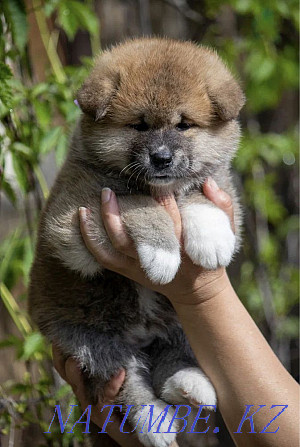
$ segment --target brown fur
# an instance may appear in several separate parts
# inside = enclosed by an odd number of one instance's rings
[[[245,100],[244,96],[238,84],[213,50],[186,42],[171,41],[167,39],[142,39],[130,41],[109,51],[103,53],[96,61],[94,70],[78,93],[78,101],[83,111],[97,118],[103,117],[106,112],[110,112],[111,119],[119,124],[127,124],[131,121],[135,122],[146,109],[151,123],[155,126],[174,124],[178,118],[175,113],[179,111],[192,121],[200,125],[209,125],[217,113],[223,121],[236,118]]]

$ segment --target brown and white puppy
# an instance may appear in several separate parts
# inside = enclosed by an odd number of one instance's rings
[[[108,187],[116,191],[123,221],[136,246],[141,264],[149,278],[155,283],[165,284],[173,279],[180,265],[180,248],[171,218],[155,200],[157,196],[174,193],[182,216],[185,250],[195,264],[211,269],[228,265],[238,245],[241,214],[230,174],[230,162],[238,146],[239,135],[238,114],[244,103],[244,96],[238,84],[213,50],[190,43],[156,38],[145,38],[125,42],[100,55],[91,74],[78,93],[78,102],[83,112],[73,136],[68,157],[58,176],[41,219],[35,261],[31,272],[30,313],[46,337],[60,345],[64,354],[76,357],[89,377],[90,388],[96,395],[111,376],[121,367],[125,367],[127,373],[120,402],[135,404],[129,418],[133,426],[139,425],[140,405],[155,405],[154,415],[158,416],[168,403],[195,402],[214,405],[216,401],[214,389],[197,365],[171,306],[165,298],[101,267],[85,247],[79,230],[78,207],[85,206],[91,210],[91,236],[109,250],[113,250],[101,221],[99,205],[101,188]],[[204,197],[200,187],[210,174],[232,198],[234,203],[236,235],[232,232],[228,217]],[[175,439],[175,433],[152,433],[139,433],[140,440],[147,446],[167,446]],[[160,431],[168,431],[167,418]]]

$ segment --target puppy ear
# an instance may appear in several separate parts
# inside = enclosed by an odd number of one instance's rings
[[[233,79],[225,81],[220,85],[208,90],[208,94],[211,100],[215,110],[218,116],[224,121],[228,121],[237,117],[241,109],[245,103],[245,97],[240,87],[236,81],[232,78]]]
[[[213,50],[205,49],[206,84],[207,88],[207,92],[210,99],[217,114],[221,120],[226,121],[236,118],[245,103],[245,97],[243,92],[238,83],[231,74],[225,65]]]
[[[103,67],[96,66],[91,74],[81,87],[77,94],[77,100],[83,112],[93,116],[96,121],[104,117],[106,113],[113,97],[118,87],[119,79],[119,75],[111,70],[108,70]]]

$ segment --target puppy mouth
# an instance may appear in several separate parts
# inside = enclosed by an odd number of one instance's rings
[[[153,175],[153,178],[164,179],[168,178],[172,178],[174,177],[170,174],[158,174],[160,173]]]
[[[170,186],[183,179],[188,177],[188,173],[185,166],[173,166],[169,168],[159,169],[155,169],[151,166],[140,162],[133,161],[133,166],[126,170],[126,167],[119,173],[127,178],[127,184],[132,186],[136,185],[142,188],[147,185],[154,187],[160,187]]]
[[[153,185],[171,184],[172,183],[175,181],[175,177],[173,175],[169,174],[161,174],[157,173],[157,174],[151,176],[148,180],[148,184]]]

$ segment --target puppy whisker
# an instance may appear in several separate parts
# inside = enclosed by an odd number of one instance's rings
[[[135,173],[139,170],[140,164],[136,167],[135,167],[129,178],[127,182],[127,189],[129,189],[129,184],[131,179]]]
[[[126,171],[134,167],[134,166],[140,164],[137,162],[132,162],[128,164],[120,171],[119,176],[121,176],[123,172],[126,174]]]

